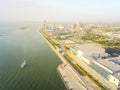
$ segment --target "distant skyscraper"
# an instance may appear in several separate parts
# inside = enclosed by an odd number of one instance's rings
[[[78,21],[77,23],[75,23],[73,27],[75,30],[79,30],[80,29],[80,25]]]
[[[53,30],[53,25],[49,23],[44,20],[43,23],[43,27],[46,33],[47,32],[52,32]]]
[[[76,24],[76,28],[74,29],[79,30],[80,28],[80,23],[78,21]]]
[[[46,21],[44,19],[43,24],[44,29],[46,26]]]

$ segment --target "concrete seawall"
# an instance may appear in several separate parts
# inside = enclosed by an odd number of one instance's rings
[[[69,65],[62,63],[64,64],[60,64],[57,68],[57,70],[60,76],[63,81],[63,82],[68,90],[87,90],[86,86],[77,78],[79,77],[76,77],[76,76],[72,70],[70,66],[69,68]]]
[[[48,40],[46,40],[46,38],[39,32],[41,36],[46,42],[55,53],[60,59],[63,63],[66,62],[64,59],[54,47],[50,44]]]
[[[60,76],[63,81],[63,82],[65,85],[67,89],[72,90],[100,90],[98,86],[97,86],[86,77],[87,76],[81,75],[77,75],[79,74],[70,64],[63,56],[63,55],[60,54],[51,44],[43,35],[39,32],[41,36],[46,42],[55,53],[60,59],[63,63],[58,66],[57,68],[57,72],[58,72]],[[84,81],[82,79],[86,80],[85,84]]]
[[[64,83],[66,82],[63,77],[65,76],[60,72],[60,65],[58,65],[57,70],[57,71],[63,82],[67,89],[69,89],[67,85]]]
[[[63,70],[61,67],[62,67],[62,65],[65,65],[65,63],[69,63],[62,57],[62,55],[59,54],[59,52],[49,42],[48,40],[46,40],[46,38],[40,33],[41,36],[46,42],[60,59],[63,62],[62,64],[58,65],[58,67],[57,67],[57,71],[59,73],[59,75],[63,81],[64,84],[68,90],[87,90],[87,89],[85,89],[85,87],[84,86],[82,86],[82,89],[80,85],[82,84],[78,82],[79,79],[77,78],[77,80],[74,80],[73,75],[74,77],[77,77],[74,75],[74,73],[72,75],[70,75],[72,71],[73,72],[70,67],[67,65],[67,68]],[[71,77],[67,77],[67,76],[71,76]],[[65,78],[66,76],[67,78]],[[73,79],[72,81],[71,79]],[[68,81],[70,82],[68,83]],[[76,83],[78,83],[76,84]],[[72,84],[71,84],[72,83]],[[74,84],[73,83],[74,83]],[[73,84],[73,85],[72,84]]]

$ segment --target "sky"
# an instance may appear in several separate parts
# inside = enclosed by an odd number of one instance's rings
[[[120,0],[0,0],[0,21],[10,21],[8,22],[17,21],[41,21],[43,20],[57,22],[78,22],[76,21],[83,22],[120,22]]]

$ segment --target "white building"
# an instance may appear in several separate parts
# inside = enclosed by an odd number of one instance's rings
[[[104,71],[108,73],[107,80],[108,78],[108,81],[119,87],[120,87],[120,57],[116,58],[111,58],[98,60],[94,61],[94,63],[104,70]]]
[[[95,59],[93,58],[93,54],[95,55],[99,55],[96,57],[101,57],[105,55],[105,56],[109,54],[105,54],[105,49],[94,44],[74,44],[74,47],[70,48],[71,51],[75,53],[78,57],[86,63],[93,69],[106,79],[110,82],[115,85],[119,88],[120,88],[120,57],[116,58],[112,58],[102,59],[103,58]]]
[[[75,49],[76,47],[77,53],[77,54],[81,59],[82,60],[88,64],[90,64],[90,62],[92,62],[94,60],[92,56],[94,54],[103,54],[105,51],[105,49],[94,44],[89,43],[87,44],[74,44]]]

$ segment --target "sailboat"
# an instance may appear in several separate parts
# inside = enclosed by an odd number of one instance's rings
[[[22,70],[24,68],[26,64],[26,60],[24,60],[21,65]]]

